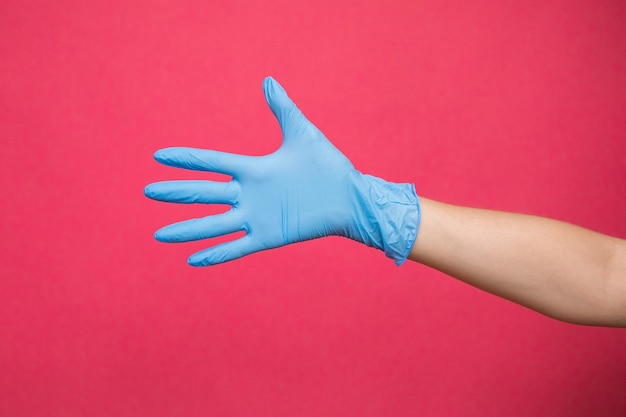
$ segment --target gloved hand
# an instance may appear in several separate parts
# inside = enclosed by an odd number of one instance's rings
[[[416,238],[420,220],[419,202],[412,184],[398,184],[360,173],[342,153],[332,145],[316,127],[308,121],[276,81],[269,77],[263,83],[266,101],[279,122],[283,135],[283,143],[276,152],[263,156],[248,156],[190,148],[168,148],[157,151],[154,156],[157,161],[168,166],[195,170],[217,172],[233,176],[230,182],[196,181],[169,181],[150,184],[145,189],[145,196],[156,200],[179,203],[229,204],[233,207],[225,213],[176,223],[162,228],[155,233],[155,239],[164,242],[179,242],[199,240],[244,230],[246,234],[241,238],[215,246],[194,254],[187,260],[191,266],[205,266],[225,262],[259,251],[301,241],[332,235],[343,236],[382,250],[399,265],[406,259]]]

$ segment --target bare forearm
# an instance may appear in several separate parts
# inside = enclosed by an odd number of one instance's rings
[[[474,286],[560,320],[582,324],[613,326],[626,326],[626,274],[624,241],[597,233],[566,223],[533,216],[454,206],[422,198],[422,221],[417,239],[408,258],[432,267]]]

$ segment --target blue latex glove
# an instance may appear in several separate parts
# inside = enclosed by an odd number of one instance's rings
[[[187,260],[191,266],[205,266],[225,262],[259,251],[301,241],[332,235],[343,236],[382,250],[399,265],[406,259],[416,238],[420,220],[419,202],[413,185],[391,183],[356,171],[352,164],[314,125],[309,122],[276,81],[269,77],[264,80],[263,87],[267,103],[279,122],[283,135],[283,143],[276,152],[263,156],[248,156],[190,148],[168,148],[157,151],[154,156],[157,161],[168,166],[203,171],[210,171],[233,176],[230,182],[196,181],[169,181],[150,184],[145,189],[145,196],[156,200],[179,203],[229,204],[233,208],[224,213],[177,223],[162,228],[155,233],[155,239],[164,242],[180,242],[204,239],[244,230],[245,236],[230,242],[223,243],[194,254]]]

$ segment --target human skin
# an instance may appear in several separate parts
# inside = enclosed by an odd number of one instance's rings
[[[541,217],[456,206],[421,197],[421,224],[417,238],[409,254],[409,259],[427,265],[480,289],[514,302],[556,319],[576,324],[617,327],[626,327],[626,241],[598,233],[570,224]]]

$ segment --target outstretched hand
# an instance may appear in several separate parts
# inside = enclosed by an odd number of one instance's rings
[[[415,239],[419,222],[419,209],[414,187],[410,184],[395,184],[358,172],[352,164],[301,112],[276,81],[269,77],[264,80],[263,87],[266,101],[279,122],[284,140],[278,150],[266,156],[248,156],[191,148],[168,148],[157,151],[154,156],[158,162],[173,167],[226,174],[233,178],[228,182],[219,182],[199,180],[156,182],[145,187],[145,196],[156,200],[179,203],[228,204],[233,207],[225,213],[176,223],[159,229],[155,234],[156,239],[163,242],[184,242],[204,239],[241,231],[247,232],[242,238],[214,246],[192,255],[187,262],[194,266],[207,266],[233,260],[255,252],[301,241],[332,235],[344,236],[382,250],[399,264],[405,260]]]

